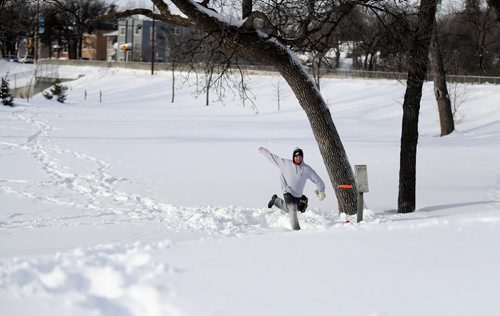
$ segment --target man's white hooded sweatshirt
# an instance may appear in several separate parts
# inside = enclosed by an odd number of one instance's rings
[[[297,165],[290,159],[285,159],[273,154],[266,149],[262,147],[261,152],[268,160],[279,168],[281,172],[281,176],[280,180],[283,193],[290,193],[295,197],[300,198],[303,194],[303,192],[307,179],[311,180],[312,182],[316,184],[318,190],[324,192],[325,188],[325,185],[323,181],[311,167],[303,162],[299,165]]]

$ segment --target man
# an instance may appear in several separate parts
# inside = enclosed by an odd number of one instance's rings
[[[268,208],[272,208],[272,206],[276,206],[289,214],[291,225],[294,230],[300,230],[300,227],[297,216],[297,211],[306,212],[308,198],[302,194],[307,180],[308,179],[317,185],[316,195],[321,202],[325,197],[325,185],[323,181],[311,167],[303,162],[303,152],[300,148],[296,148],[293,152],[292,156],[292,160],[282,158],[269,152],[266,148],[260,147],[259,152],[263,154],[268,160],[279,168],[281,173],[280,181],[282,189],[284,195],[284,199],[279,198],[275,193],[268,204]]]

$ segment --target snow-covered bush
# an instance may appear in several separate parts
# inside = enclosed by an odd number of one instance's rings
[[[54,87],[50,89],[51,92],[53,96],[57,96],[57,101],[61,103],[65,103],[63,102],[65,101],[67,96],[66,91],[69,88],[66,86],[62,85],[60,81],[58,80],[57,80],[54,85]],[[47,98],[48,97],[44,94],[45,97]]]
[[[14,106],[13,98],[11,94],[10,95],[9,83],[7,79],[2,77],[1,85],[0,90],[0,98],[3,105],[8,106]]]

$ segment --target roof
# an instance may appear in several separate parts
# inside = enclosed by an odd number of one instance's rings
[[[118,36],[118,31],[115,31],[111,32],[103,34],[103,36]]]

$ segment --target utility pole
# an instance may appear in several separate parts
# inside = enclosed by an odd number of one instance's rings
[[[127,45],[128,41],[128,28],[129,30],[128,23],[128,19],[126,19],[125,22],[125,39],[124,44]],[[127,59],[127,53],[125,49],[124,51],[124,60],[126,63]]]
[[[130,61],[134,62],[134,45],[135,27],[135,18],[133,18],[132,21],[131,39],[131,49],[130,56],[131,54]]]
[[[40,7],[39,0],[37,0],[37,11],[35,27],[36,27],[35,34],[34,53],[34,62],[36,63],[38,62],[39,48],[39,38],[40,18]]]
[[[153,16],[152,25],[152,39],[151,44],[152,42],[152,52],[151,69],[151,75],[154,75],[154,71],[155,55],[155,36],[156,38],[155,29],[155,20]]]

